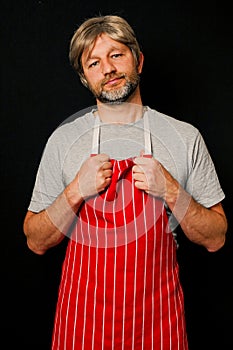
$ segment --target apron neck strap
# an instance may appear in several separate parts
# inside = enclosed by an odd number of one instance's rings
[[[92,150],[91,154],[94,155],[99,154],[100,134],[100,120],[98,115],[96,115],[95,120],[94,128],[93,132],[92,145]]]
[[[143,120],[144,122],[144,134],[145,150],[145,155],[153,156],[152,155],[152,150],[151,135],[149,123],[149,116],[148,118],[149,112],[148,114],[147,109],[144,114]]]
[[[144,127],[144,143],[145,147],[144,152],[145,150],[145,155],[152,155],[151,135],[149,124],[149,120],[147,111],[146,110],[143,117]],[[100,120],[98,114],[95,118],[95,122],[94,126],[92,144],[92,155],[99,154],[100,150]]]

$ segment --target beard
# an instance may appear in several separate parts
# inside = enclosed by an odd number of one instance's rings
[[[133,72],[128,76],[124,74],[109,74],[109,75],[101,84],[99,88],[94,88],[89,85],[88,86],[91,91],[94,95],[96,99],[103,103],[118,104],[125,102],[134,92],[139,84],[140,78],[139,74],[137,72]],[[111,78],[111,79],[117,77],[125,78],[126,81],[124,86],[118,88],[116,87],[109,91],[104,90],[104,86],[107,81]]]

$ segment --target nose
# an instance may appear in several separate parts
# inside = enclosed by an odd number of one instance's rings
[[[110,73],[116,72],[116,68],[112,61],[110,61],[112,60],[108,58],[104,60],[101,63],[101,68],[102,74],[106,75],[108,74],[112,74]]]

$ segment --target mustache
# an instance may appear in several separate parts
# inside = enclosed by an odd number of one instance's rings
[[[124,73],[117,73],[119,74],[113,73],[109,73],[111,74],[106,75],[105,79],[102,80],[101,85],[102,86],[103,86],[111,80],[116,78],[120,79],[118,78],[125,78],[126,76],[126,74]]]

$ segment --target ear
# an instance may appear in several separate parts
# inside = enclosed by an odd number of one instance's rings
[[[144,60],[144,56],[142,52],[140,52],[139,60],[138,67],[138,73],[140,74],[142,71]]]

